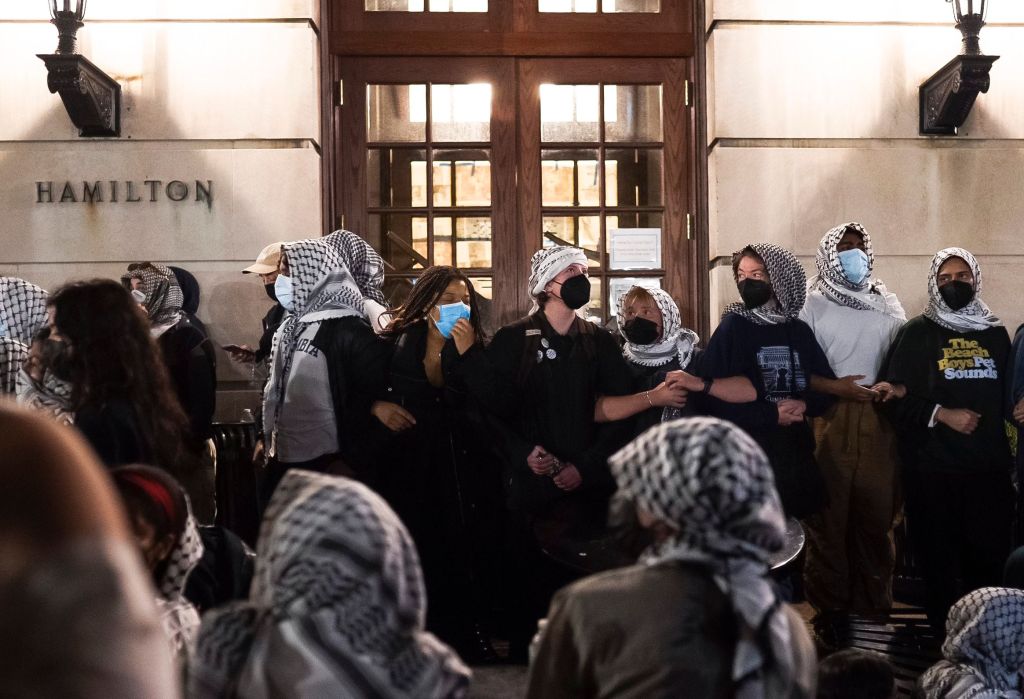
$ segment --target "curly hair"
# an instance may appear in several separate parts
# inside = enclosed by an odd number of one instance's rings
[[[124,400],[130,405],[138,421],[140,431],[150,448],[157,465],[180,477],[198,466],[198,461],[186,446],[192,441],[187,418],[174,392],[158,346],[151,336],[147,318],[126,289],[117,281],[103,279],[67,283],[49,297],[48,306],[53,309],[53,321],[57,331],[68,343],[67,367],[72,388],[71,405],[75,413],[87,407],[98,409],[113,400]]]
[[[397,308],[387,313],[391,318],[382,336],[394,338],[399,336],[412,326],[423,320],[452,282],[460,280],[466,284],[470,297],[470,322],[478,338],[482,341],[485,335],[480,320],[480,314],[477,303],[478,296],[471,281],[467,275],[456,267],[448,266],[433,266],[426,269],[417,279],[405,302]]]

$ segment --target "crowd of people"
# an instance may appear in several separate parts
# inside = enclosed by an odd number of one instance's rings
[[[133,262],[118,280],[71,281],[51,294],[21,279],[0,277],[0,387],[23,407],[0,407],[0,439],[8,453],[0,573],[0,619],[33,627],[10,653],[26,662],[1,680],[34,696],[54,693],[69,679],[32,672],[50,661],[82,674],[80,694],[215,697],[468,697],[473,665],[529,662],[528,697],[890,697],[895,690],[892,668],[879,656],[841,649],[851,614],[883,614],[893,607],[894,528],[903,517],[925,581],[927,619],[942,639],[944,659],[921,676],[918,691],[925,697],[1021,696],[1024,691],[1024,598],[1015,496],[1019,464],[1016,435],[1024,415],[1024,332],[1015,341],[983,302],[980,264],[967,249],[945,248],[931,262],[926,310],[909,321],[897,297],[875,277],[871,235],[858,223],[845,223],[823,235],[810,280],[793,252],[753,241],[731,259],[737,295],[706,344],[686,326],[669,292],[637,286],[622,295],[607,327],[585,311],[591,297],[587,255],[572,246],[549,246],[533,254],[527,287],[532,312],[488,337],[471,277],[449,265],[425,268],[405,298],[391,305],[383,292],[385,262],[361,237],[349,231],[267,246],[245,273],[258,275],[271,302],[256,346],[226,345],[232,360],[265,369],[253,456],[263,520],[255,552],[214,521],[216,359],[207,329],[197,317],[200,285],[185,269]],[[551,542],[575,538],[603,542],[621,565],[565,561]],[[806,550],[794,563],[772,570],[797,520],[806,533]],[[788,603],[806,599],[814,613],[810,629]],[[73,608],[73,622],[63,629],[55,616]]]

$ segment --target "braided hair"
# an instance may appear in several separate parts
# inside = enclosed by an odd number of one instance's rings
[[[480,313],[477,304],[477,294],[471,281],[465,273],[453,266],[433,266],[428,268],[420,275],[404,303],[394,310],[385,313],[391,318],[382,336],[390,338],[397,338],[427,316],[450,284],[455,281],[463,281],[467,286],[470,296],[470,322],[478,338],[483,339],[484,335],[480,320]]]

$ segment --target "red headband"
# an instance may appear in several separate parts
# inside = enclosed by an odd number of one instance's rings
[[[176,510],[172,495],[164,485],[140,473],[134,472],[119,472],[117,476],[141,489],[155,502],[162,508],[169,522],[173,524],[176,520],[175,515]]]

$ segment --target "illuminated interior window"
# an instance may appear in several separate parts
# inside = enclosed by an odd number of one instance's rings
[[[600,106],[599,85],[566,85],[544,84],[540,86],[541,104],[541,122],[562,122],[595,123],[599,120]],[[604,122],[617,122],[617,86],[607,85],[605,89]]]
[[[660,11],[660,0],[601,0],[599,10],[603,13],[656,13]],[[562,13],[598,13],[598,0],[538,0],[538,8],[539,12]]]
[[[435,84],[431,86],[431,115],[434,123],[478,123],[489,122],[491,113],[492,86],[486,83],[449,85],[445,84]],[[410,122],[421,123],[426,122],[426,85],[415,85],[409,85]]]
[[[488,0],[431,0],[427,3],[423,0],[365,0],[365,11],[418,12],[436,12],[440,13],[463,12],[488,12]]]

